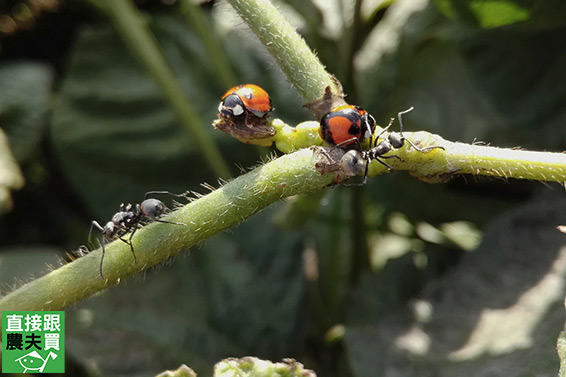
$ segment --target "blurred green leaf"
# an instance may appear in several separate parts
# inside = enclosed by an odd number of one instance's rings
[[[369,239],[370,247],[370,253],[371,265],[374,270],[381,270],[390,260],[398,258],[410,252],[418,251],[422,251],[423,247],[422,241],[390,233],[385,234],[372,234]]]
[[[12,207],[11,191],[15,189],[19,189],[23,187],[24,183],[24,178],[16,161],[13,155],[8,141],[4,132],[0,127],[0,214],[8,212]]]
[[[409,1],[399,0],[389,9],[384,18],[372,31],[356,57],[357,79],[365,84],[359,86],[364,106],[373,112],[379,124],[384,123],[386,119],[411,106],[416,108],[405,120],[406,128],[432,131],[452,140],[468,142],[479,140],[506,147],[523,146],[529,148],[561,149],[566,137],[563,125],[566,118],[566,109],[559,105],[566,100],[566,87],[555,84],[566,80],[566,53],[562,47],[566,32],[566,6],[556,6],[556,2],[537,3],[537,18],[512,27],[487,30],[470,29],[467,25],[445,18],[427,0]],[[554,12],[562,15],[562,23],[552,22],[550,26],[542,27],[541,15],[550,15]]]
[[[563,220],[566,204],[563,193],[541,190],[530,202],[495,219],[488,228],[483,242],[475,252],[465,254],[460,267],[441,281],[433,282],[425,289],[415,305],[427,304],[431,314],[424,317],[402,304],[397,306],[391,299],[394,286],[383,287],[385,277],[391,274],[395,264],[388,264],[380,279],[368,277],[357,288],[349,309],[349,319],[346,324],[345,346],[354,376],[380,375],[394,369],[397,376],[453,376],[487,375],[496,371],[505,371],[505,376],[524,376],[530,374],[555,375],[558,368],[556,356],[556,329],[563,328],[563,299],[566,294],[564,279],[566,275],[566,237],[555,229],[555,225]]]
[[[454,19],[457,18],[461,21],[475,25],[484,28],[490,28],[503,26],[527,20],[531,17],[532,12],[531,8],[535,5],[533,1],[529,2],[522,1],[502,0],[469,0],[465,1],[443,0],[435,0],[439,10],[449,17]]]
[[[52,72],[45,66],[41,64],[26,62],[0,64],[0,203],[0,214],[7,212],[12,208],[11,190],[21,189],[24,184],[24,177],[18,165],[29,161],[37,151],[44,129],[44,118],[48,109],[52,80]]]
[[[27,62],[0,63],[0,125],[5,131],[9,139],[16,160],[20,163],[28,161],[37,150],[45,128],[45,119],[50,105],[51,89],[53,78],[53,71],[44,64]]]
[[[473,223],[462,221],[457,221],[455,222],[442,224],[440,228],[446,238],[458,246],[465,250],[472,250],[478,247],[483,235],[481,231],[475,227]]]
[[[120,201],[141,196],[140,190],[165,189],[176,190],[173,181],[180,192],[178,180],[196,176],[203,180],[212,178],[202,169],[184,169],[190,159],[199,160],[195,148],[185,130],[178,124],[172,111],[166,106],[158,88],[141,67],[125,52],[120,40],[111,29],[90,29],[81,34],[53,113],[52,137],[57,155],[67,177],[98,214],[108,214]],[[201,98],[212,103],[212,98]],[[205,165],[203,160],[197,166]]]

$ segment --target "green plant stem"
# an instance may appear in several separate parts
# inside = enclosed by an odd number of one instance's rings
[[[158,44],[142,16],[133,5],[130,0],[89,0],[107,14],[124,40],[126,45],[145,67],[163,92],[170,105],[184,125],[195,139],[195,143],[201,150],[204,156],[217,175],[226,178],[230,177],[229,170],[214,142],[205,131],[204,125],[198,113],[182,90],[159,48]]]
[[[200,242],[241,222],[271,204],[283,198],[293,195],[319,190],[334,182],[335,174],[322,175],[315,169],[315,164],[319,159],[318,148],[308,148],[273,160],[233,180],[221,187],[173,212],[164,219],[170,221],[181,222],[187,225],[153,223],[137,231],[133,238],[133,242],[138,264],[133,264],[132,254],[128,245],[118,240],[106,245],[103,270],[106,280],[102,280],[99,274],[99,266],[103,250],[98,249],[27,284],[0,299],[0,310],[54,310],[63,308],[85,298],[110,285],[118,284],[121,279],[143,271]]]
[[[445,150],[435,149],[427,153],[423,153],[416,151],[407,145],[400,150],[391,153],[397,155],[404,161],[393,158],[387,160],[395,169],[408,170],[410,174],[422,180],[433,183],[442,182],[457,174],[465,174],[489,176],[503,178],[525,179],[543,181],[566,182],[566,154],[560,153],[528,151],[467,144],[447,141],[438,136],[423,132],[410,133],[406,131],[405,136],[421,147],[435,145],[443,146]],[[387,169],[375,161],[370,169],[370,174],[374,174]]]
[[[465,174],[489,176],[503,178],[525,179],[543,181],[566,182],[566,153],[539,152],[501,148],[447,141],[441,137],[427,132],[403,132],[404,136],[420,147],[435,146],[442,146],[445,150],[435,149],[425,153],[416,151],[406,143],[403,148],[389,152],[386,156],[396,155],[400,158],[391,158],[384,160],[396,170],[403,170],[420,179],[431,183],[444,182],[453,176],[459,174]],[[293,127],[276,118],[270,123],[277,131],[274,136],[260,140],[262,146],[269,146],[272,142],[283,154],[312,145],[324,145],[318,134],[318,122],[308,121]],[[376,176],[388,171],[385,166],[376,161],[372,161],[369,169],[368,176]],[[383,130],[379,127],[375,131],[376,136]]]
[[[340,90],[320,62],[307,45],[304,40],[271,3],[269,0],[226,0],[243,19],[274,58],[279,66],[301,95],[305,102],[318,101],[322,96],[326,87],[330,86],[334,93],[339,93]]]

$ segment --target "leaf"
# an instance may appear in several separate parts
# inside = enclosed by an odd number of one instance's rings
[[[425,0],[414,1],[398,1],[388,11],[382,22],[374,28],[356,58],[358,81],[372,84],[360,86],[365,105],[374,115],[379,123],[384,123],[386,119],[411,106],[416,109],[404,119],[408,129],[422,129],[440,134],[447,139],[468,142],[479,140],[506,147],[522,146],[533,149],[539,148],[561,150],[566,136],[562,125],[566,110],[560,105],[566,98],[566,88],[555,83],[566,80],[566,73],[562,68],[566,61],[566,52],[560,47],[564,39],[564,22],[543,28],[542,16],[555,12],[566,16],[565,6],[554,6],[553,2],[537,3],[537,17],[511,28],[496,28],[489,30],[470,29],[467,25],[445,18]]]
[[[454,19],[484,28],[490,28],[508,25],[527,20],[531,17],[533,9],[535,6],[534,2],[495,0],[488,1],[482,0],[454,1],[452,0],[435,0],[440,11],[447,16]]]
[[[19,189],[23,187],[24,183],[24,178],[14,157],[12,154],[8,141],[2,129],[0,129],[0,214],[6,213],[12,208],[11,191],[15,189]]]
[[[397,376],[456,376],[485,375],[504,369],[507,376],[521,376],[531,373],[550,375],[556,374],[556,329],[563,329],[563,298],[566,293],[564,278],[566,274],[566,237],[555,229],[566,208],[566,201],[562,194],[545,191],[526,204],[494,220],[486,231],[484,241],[476,251],[465,255],[460,267],[441,281],[430,284],[419,298],[413,301],[410,309],[403,306],[389,306],[387,311],[382,310],[389,296],[384,296],[382,290],[383,284],[365,284],[359,287],[355,300],[351,305],[346,327],[345,344],[351,367],[355,376],[367,376],[369,371],[379,374],[394,370]]]
[[[84,197],[89,198],[88,203],[94,206],[93,211],[100,216],[106,216],[114,210],[121,201],[142,196],[144,190],[167,188],[171,190],[185,191],[179,187],[179,180],[197,176],[204,180],[208,173],[202,169],[185,169],[188,160],[199,161],[189,136],[178,123],[173,113],[166,105],[157,86],[135,60],[126,53],[120,41],[113,31],[106,29],[90,29],[81,34],[57,103],[54,109],[52,135],[55,151],[66,175]],[[203,161],[194,166],[204,166]]]
[[[24,178],[18,164],[27,162],[37,150],[44,126],[44,117],[48,108],[52,79],[52,73],[46,66],[28,62],[0,64],[0,117],[0,167],[0,215],[7,212],[12,208],[11,191],[21,189],[24,184]]]
[[[26,162],[36,152],[45,127],[45,117],[49,108],[53,73],[47,66],[41,64],[29,62],[2,63],[0,66],[0,116],[0,126],[5,130],[10,142],[16,160],[20,163]]]

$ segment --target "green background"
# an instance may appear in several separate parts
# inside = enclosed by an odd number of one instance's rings
[[[212,376],[212,366],[222,358],[252,355],[276,361],[292,356],[322,376],[555,376],[559,367],[555,342],[564,325],[565,236],[554,229],[566,223],[566,198],[562,185],[465,176],[437,186],[419,182],[401,171],[370,179],[364,188],[342,187],[276,204],[238,226],[149,271],[67,309],[67,372],[76,376],[112,375],[150,376],[186,363],[202,376]],[[27,183],[3,202],[0,223],[0,289],[4,292],[46,272],[86,242],[91,221],[107,222],[123,202],[139,203],[148,190],[209,192],[201,184],[220,185],[195,142],[147,71],[107,18],[88,3],[70,1],[36,15],[34,25],[0,37],[0,123],[20,172],[1,167],[2,177],[20,173]],[[425,130],[454,141],[560,152],[566,150],[566,4],[563,0],[467,1],[321,1],[289,0],[276,3],[328,69],[342,82],[348,101],[365,107],[380,124],[412,105],[416,109],[403,118],[407,131]],[[223,0],[198,7],[236,79],[224,79],[213,62],[223,57],[211,56],[194,24],[177,6],[147,0],[138,7],[190,104],[197,109],[206,133],[215,141],[234,177],[275,152],[242,144],[211,128],[220,97],[229,86],[252,81],[268,90],[276,109],[272,115],[291,124],[314,119],[264,48]],[[12,7],[0,11],[11,15]]]

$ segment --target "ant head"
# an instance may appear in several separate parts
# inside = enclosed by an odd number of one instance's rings
[[[388,135],[388,140],[392,147],[396,149],[403,147],[405,138],[400,133],[392,132]]]
[[[166,208],[163,202],[159,200],[155,199],[145,199],[140,205],[140,210],[143,215],[149,218],[156,218],[160,216],[164,213]]]
[[[102,231],[103,235],[109,238],[113,238],[115,235],[118,229],[113,221],[108,221],[102,229]]]

